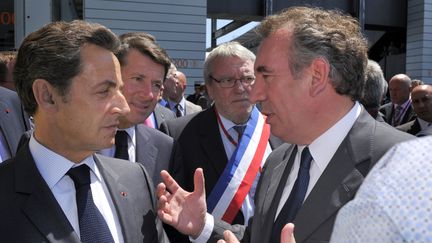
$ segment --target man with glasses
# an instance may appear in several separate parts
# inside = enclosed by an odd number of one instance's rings
[[[204,77],[209,96],[214,100],[213,106],[193,116],[188,116],[168,121],[162,125],[163,130],[177,139],[182,151],[185,174],[185,188],[193,191],[193,179],[194,171],[198,168],[203,168],[206,180],[206,190],[208,206],[208,212],[217,218],[229,223],[247,224],[249,218],[253,215],[254,207],[254,193],[261,170],[268,155],[273,149],[280,144],[279,140],[270,136],[269,125],[265,123],[265,119],[255,106],[249,99],[248,91],[255,80],[254,69],[255,55],[250,51],[236,42],[229,42],[221,45],[208,54],[204,66]]]

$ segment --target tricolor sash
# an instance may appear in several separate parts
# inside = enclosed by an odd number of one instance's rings
[[[248,122],[245,130],[237,146],[223,172],[209,196],[207,200],[207,211],[216,218],[221,219],[231,224],[241,207],[243,202],[250,190],[259,171],[261,164],[267,157],[271,149],[267,147],[270,134],[270,128],[263,116],[255,106],[251,112],[251,117]]]

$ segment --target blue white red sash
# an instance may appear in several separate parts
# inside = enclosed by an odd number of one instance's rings
[[[253,184],[263,162],[267,157],[271,150],[269,146],[268,141],[270,134],[270,129],[269,125],[265,123],[265,119],[255,106],[244,132],[237,147],[228,162],[221,176],[207,199],[208,212],[216,218],[223,220],[230,224],[240,209],[244,200],[249,192]]]

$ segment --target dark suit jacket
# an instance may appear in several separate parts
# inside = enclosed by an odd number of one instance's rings
[[[155,129],[140,124],[136,126],[136,161],[142,164],[150,175],[155,186],[162,181],[160,174],[161,170],[166,170],[178,180],[183,180],[183,169],[180,162],[181,160],[181,155],[177,145],[174,141],[173,138]],[[177,163],[173,163],[175,159]]]
[[[393,123],[392,122],[392,119],[394,115],[394,110],[393,103],[389,102],[390,103],[384,104],[385,105],[381,106],[380,111],[384,116],[384,120],[389,124]],[[413,120],[416,118],[416,115],[411,105],[407,108],[407,109],[400,123],[401,124],[403,124]]]
[[[360,115],[338,149],[314,187],[304,202],[294,221],[296,242],[329,242],[337,211],[345,204],[352,199],[371,167],[383,156],[386,151],[396,143],[413,138],[411,135],[401,132],[385,124],[376,121],[363,109]],[[247,228],[238,225],[232,226],[218,220],[214,222],[215,226],[211,241],[223,237],[223,229],[231,229],[244,242],[261,243],[270,241],[273,224],[285,181],[280,182],[285,169],[291,170],[295,155],[293,151],[295,146],[285,144],[273,151],[267,161],[258,185],[255,197],[255,214],[251,219]]]
[[[16,92],[10,90],[0,86],[0,132],[2,132],[5,138],[6,144],[9,154],[13,157],[17,149],[20,137],[24,132],[30,128],[28,117],[22,108],[21,103],[18,96]]]
[[[169,109],[157,103],[153,112],[155,117],[157,129],[159,129],[161,124],[165,121],[169,120],[174,119],[176,118],[175,114]]]
[[[174,134],[174,138],[178,138],[178,142],[182,153],[185,177],[184,188],[189,191],[193,191],[193,177],[194,173],[197,168],[203,168],[205,183],[207,197],[211,192],[222,173],[228,161],[220,133],[214,108],[213,107],[199,113],[194,116],[184,117],[173,120],[167,122],[167,127],[171,134]],[[282,144],[281,140],[275,137],[269,138],[270,144],[273,149]],[[239,212],[234,222],[239,222],[244,221]]]
[[[0,201],[0,230],[1,240],[6,242],[80,242],[79,237],[72,227],[45,181],[39,173],[29,149],[28,142],[17,152],[16,157],[1,164],[0,169],[0,193],[3,197]],[[142,166],[137,163],[132,163],[99,155],[94,155],[95,161],[106,183],[118,215],[125,242],[166,242],[166,237],[156,213],[155,196],[149,177]]]

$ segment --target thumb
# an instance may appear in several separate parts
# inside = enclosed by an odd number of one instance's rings
[[[225,230],[223,234],[224,236],[224,240],[228,243],[239,243],[239,241],[236,237],[230,230],[226,230],[226,232]]]
[[[295,243],[295,240],[293,232],[294,230],[294,224],[290,223],[287,223],[283,228],[281,232],[281,242],[279,243]]]

